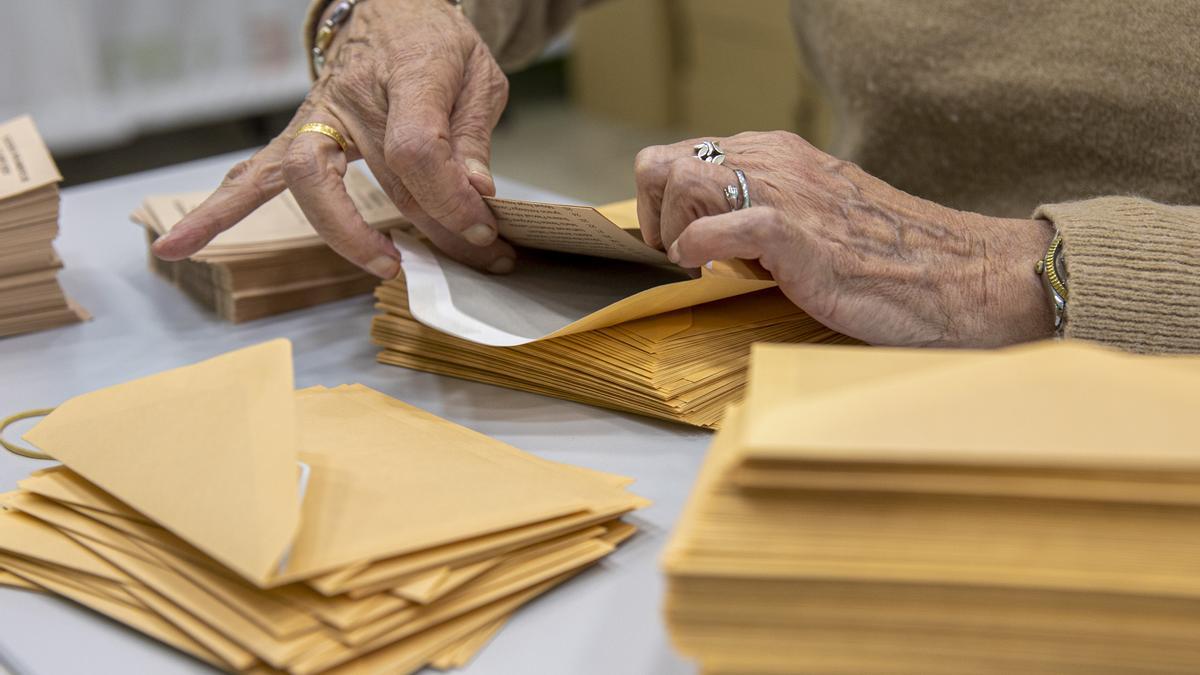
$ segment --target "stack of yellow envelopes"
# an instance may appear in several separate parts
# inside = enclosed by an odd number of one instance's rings
[[[0,500],[0,566],[10,579],[67,597],[222,669],[237,672],[410,672],[430,664],[453,668],[468,661],[518,607],[606,556],[636,529],[619,518],[647,502],[627,491],[629,479],[543,460],[359,385],[293,390],[289,342],[280,340],[70,399],[24,436],[64,465],[35,472]]]
[[[57,272],[63,265],[52,245],[58,231],[59,203],[58,183],[63,179],[30,117],[23,116],[0,125],[0,336],[36,331],[86,319],[87,313],[65,296],[57,280]]]
[[[338,255],[320,239],[289,192],[284,192],[220,235],[186,261],[168,262],[150,256],[151,266],[157,273],[180,286],[189,295],[230,322],[241,322],[371,292],[378,280]],[[131,218],[146,229],[148,244],[167,233],[208,196],[208,192],[149,196]],[[361,172],[351,167],[346,176],[346,189],[367,223],[381,231],[408,225],[386,195]]]
[[[386,350],[379,355],[380,362],[532,392],[703,427],[718,427],[727,407],[742,396],[750,347],[755,342],[839,343],[852,341],[813,320],[785,298],[776,288],[684,308],[618,324],[509,347],[483,345],[446,334],[419,323],[409,312],[404,277],[380,285],[375,294],[384,313],[375,317],[372,339]]]
[[[719,434],[664,560],[670,582],[665,611],[675,644],[710,673],[1196,672],[1200,666],[1200,545],[1200,427],[1195,414],[1200,371],[1198,359],[1128,355],[1061,341],[986,353],[761,346],[754,353],[749,393]]]

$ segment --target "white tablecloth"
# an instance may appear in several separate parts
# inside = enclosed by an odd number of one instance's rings
[[[359,382],[547,458],[636,477],[635,491],[656,502],[634,519],[643,531],[606,561],[521,610],[469,668],[467,673],[650,674],[690,673],[694,669],[671,652],[660,615],[664,587],[658,559],[700,466],[710,433],[524,393],[376,364],[368,335],[373,300],[366,296],[237,326],[221,322],[148,270],[143,233],[128,222],[128,215],[147,194],[204,189],[215,184],[240,155],[229,155],[65,190],[58,249],[66,267],[60,278],[68,293],[96,315],[89,323],[0,340],[0,414],[54,405],[74,395],[196,361],[228,350],[283,336],[294,342],[297,387]],[[21,675],[211,672],[206,666],[85,609],[59,599],[0,588],[0,667]],[[17,481],[45,464],[0,452],[0,490],[14,489]],[[561,201],[561,197],[500,179],[500,196]],[[10,439],[28,428],[28,424],[9,430]]]

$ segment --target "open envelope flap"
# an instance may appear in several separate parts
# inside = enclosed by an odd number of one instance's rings
[[[458,263],[436,251],[430,243],[393,230],[393,240],[401,255],[410,312],[419,322],[446,334],[488,346],[512,346],[597,329],[773,287],[777,284],[757,267],[738,261],[716,264],[701,270],[701,278],[689,278],[685,271],[666,265],[645,265],[629,262],[580,257],[570,260],[524,252],[513,274],[501,276],[487,274]]]
[[[75,397],[63,404],[23,437],[104,490],[255,583],[266,583],[291,543],[299,523],[297,433],[290,341],[278,340],[221,355],[213,359]]]
[[[1200,359],[1134,356],[1083,343],[1046,342],[987,354],[960,354],[918,370],[898,369],[893,375],[834,389],[824,396],[763,398],[756,391],[748,401],[745,452],[755,458],[797,461],[858,461],[913,464],[1021,466],[1171,470],[1200,468],[1200,426],[1194,413],[1196,391],[1200,390]],[[774,373],[774,377],[805,377],[803,371]]]
[[[687,308],[775,287],[777,282],[751,277],[728,276],[702,268],[701,278],[654,287],[619,301],[572,323],[546,337],[557,337],[606,327],[679,309]]]

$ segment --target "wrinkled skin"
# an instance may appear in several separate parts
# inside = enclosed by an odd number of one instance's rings
[[[348,22],[341,27],[329,49],[327,65],[286,130],[248,160],[233,167],[215,193],[153,246],[156,256],[171,260],[186,258],[285,188],[290,189],[313,226],[330,246],[345,258],[384,279],[399,273],[399,255],[385,236],[369,228],[350,200],[342,182],[348,162],[362,157],[399,209],[441,249],[462,262],[495,272],[511,271],[516,254],[508,244],[497,239],[495,218],[481,198],[496,192],[489,168],[491,133],[507,101],[508,82],[470,22],[448,3],[423,0],[373,0],[359,4]],[[345,154],[334,141],[317,133],[294,134],[306,122],[323,122],[342,132],[351,146]]]
[[[644,149],[637,157],[638,212],[645,242],[668,251],[669,258],[685,267],[698,267],[711,260],[738,258],[758,260],[795,304],[829,327],[869,343],[882,345],[982,347],[1008,344],[1050,336],[1053,322],[1049,303],[1033,268],[1052,238],[1052,226],[1043,221],[994,218],[947,208],[902,192],[869,175],[856,166],[823,153],[794,134],[783,132],[746,132],[718,142],[728,158],[719,166],[696,160],[692,147],[698,140]],[[732,212],[722,189],[736,182],[732,167],[746,172],[753,208]]]
[[[1032,266],[1052,237],[1050,225],[1041,221],[1000,219],[949,209],[901,192],[849,164],[818,151],[794,134],[748,132],[720,141],[728,157],[724,167],[695,160],[691,141],[645,149],[637,157],[638,210],[646,242],[663,248],[680,266],[697,267],[712,259],[758,259],[793,302],[826,325],[867,342],[890,345],[995,346],[1048,336],[1052,322],[1049,306]],[[374,0],[359,4],[330,47],[327,65],[286,131],[253,156],[232,169],[216,192],[155,245],[154,252],[165,260],[185,258],[287,187],[321,236],[340,254],[383,279],[399,274],[399,255],[386,237],[368,227],[349,199],[341,180],[349,162],[362,157],[398,208],[441,249],[466,264],[497,273],[512,271],[516,255],[496,234],[495,218],[481,198],[496,191],[488,168],[491,133],[507,101],[508,82],[471,23],[448,3],[423,0]],[[722,188],[734,182],[731,166],[746,171],[755,207],[731,213]],[[344,154],[333,140],[315,133],[294,134],[305,122],[323,122],[343,132],[350,145]]]

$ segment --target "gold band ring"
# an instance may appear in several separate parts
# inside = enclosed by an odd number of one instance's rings
[[[343,135],[336,129],[326,124],[317,122],[310,122],[301,126],[296,132],[296,136],[305,133],[315,133],[323,135],[335,141],[344,153],[347,149],[347,142]]]

